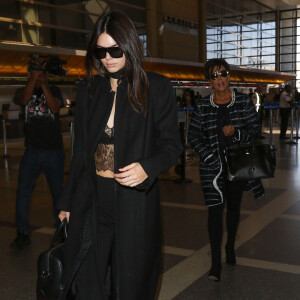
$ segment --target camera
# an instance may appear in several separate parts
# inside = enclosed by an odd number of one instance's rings
[[[31,58],[28,65],[28,72],[33,71],[31,70],[37,71],[41,71],[46,72],[49,74],[59,76],[66,76],[68,75],[68,71],[64,69],[63,69],[62,65],[67,63],[66,62],[62,60],[57,56],[52,55],[44,56],[37,54],[31,54],[30,57]]]

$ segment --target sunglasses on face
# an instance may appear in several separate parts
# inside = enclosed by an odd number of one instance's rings
[[[123,55],[123,51],[118,47],[111,47],[107,48],[101,47],[96,47],[95,50],[95,57],[98,59],[104,59],[106,56],[107,51],[111,57],[114,58],[121,58]]]
[[[210,78],[211,80],[215,80],[220,76],[225,78],[226,77],[229,75],[229,71],[225,70],[221,70],[223,71],[218,71],[210,74]]]

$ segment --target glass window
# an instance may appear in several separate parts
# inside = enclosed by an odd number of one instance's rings
[[[213,43],[219,44],[218,53],[228,60],[229,63],[251,67],[270,69],[274,69],[275,63],[275,41],[276,43],[275,35],[276,31],[275,24],[275,13],[270,13],[268,14],[263,14],[239,17],[235,18],[223,18],[221,22],[218,20],[210,20],[209,24],[212,27],[219,25],[221,23],[226,26],[221,27],[220,30]],[[210,57],[213,56],[212,48],[209,45],[208,50],[210,50]],[[217,52],[215,52],[215,57],[217,57]],[[259,20],[266,20],[264,22]],[[209,37],[213,40],[212,36]],[[243,25],[243,19],[245,22]]]
[[[207,44],[208,54],[208,58],[219,57],[224,57],[231,64],[241,65],[252,68],[259,68],[269,70],[275,70],[276,52],[276,33],[275,12],[269,12],[265,13],[232,18],[212,19],[208,21],[209,26],[208,31],[211,44]],[[295,85],[300,91],[300,9],[287,11],[280,11],[280,71],[285,72],[296,73],[297,77],[295,81]]]

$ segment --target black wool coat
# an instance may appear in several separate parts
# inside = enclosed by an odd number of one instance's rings
[[[139,162],[147,174],[149,178],[135,188],[124,187],[115,182],[114,187],[115,199],[116,237],[113,258],[114,263],[113,268],[116,299],[121,300],[152,300],[155,296],[160,269],[160,260],[161,250],[159,189],[157,177],[162,172],[168,169],[177,162],[178,157],[182,150],[178,130],[175,96],[170,83],[166,77],[153,73],[147,73],[149,81],[148,106],[147,116],[137,112],[130,106],[127,95],[128,88],[126,79],[122,81],[117,90],[116,105],[114,124],[114,163],[115,173],[120,168],[134,162]],[[65,299],[66,294],[83,259],[92,243],[101,248],[101,241],[97,240],[96,190],[96,179],[94,155],[97,145],[107,123],[113,104],[114,94],[111,90],[109,79],[105,77],[96,76],[92,88],[92,94],[88,92],[88,85],[87,80],[83,80],[78,86],[76,105],[75,132],[74,153],[67,182],[59,202],[59,209],[71,212],[65,251],[64,275],[65,279],[65,290],[60,299]],[[97,257],[94,268],[88,276],[97,276]]]

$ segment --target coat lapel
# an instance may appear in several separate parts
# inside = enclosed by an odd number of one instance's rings
[[[92,99],[88,99],[91,101],[88,109],[87,120],[88,125],[87,130],[88,139],[87,140],[87,146],[89,153],[93,155],[102,133],[106,125],[113,105],[114,93],[110,91],[110,86],[109,81],[106,77],[104,81],[103,79],[104,84],[100,84],[100,80],[95,83],[96,86],[93,91],[92,95]]]

